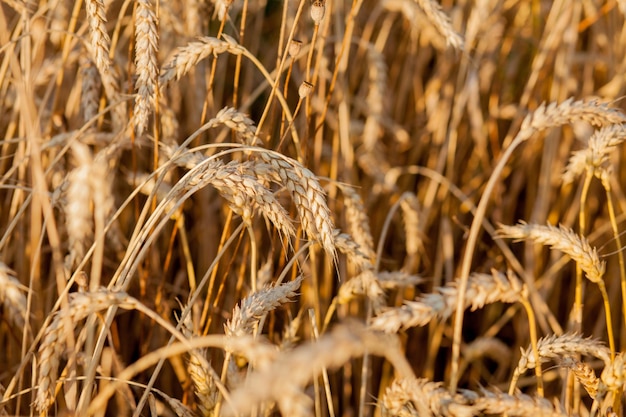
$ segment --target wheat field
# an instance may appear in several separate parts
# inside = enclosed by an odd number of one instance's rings
[[[0,415],[61,416],[385,417],[444,416],[623,416],[626,381],[626,269],[622,229],[626,231],[626,169],[621,169],[626,137],[626,0],[320,0],[0,0]]]

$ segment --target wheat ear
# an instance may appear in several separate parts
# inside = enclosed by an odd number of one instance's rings
[[[597,340],[589,338],[585,338],[578,334],[574,333],[568,333],[561,335],[551,335],[540,339],[537,344],[540,360],[543,363],[551,359],[553,360],[565,357],[575,357],[579,355],[590,355],[602,359],[606,364],[610,363],[610,350],[601,342]],[[522,350],[515,373],[522,374],[528,369],[532,369],[537,365],[531,347]]]
[[[498,236],[502,238],[510,238],[518,240],[531,240],[544,245],[547,245],[568,255],[578,264],[585,273],[588,279],[595,283],[601,282],[605,269],[605,262],[599,259],[596,249],[591,247],[587,239],[577,234],[572,230],[561,226],[557,228],[549,225],[545,226],[520,222],[518,225],[510,226],[501,225],[498,231]]]
[[[254,327],[265,314],[290,301],[296,296],[296,292],[302,283],[303,277],[301,276],[295,280],[278,286],[262,289],[252,294],[241,301],[235,308],[233,312],[232,317],[225,325],[225,335],[238,336],[245,334],[251,335]]]
[[[0,261],[0,305],[2,305],[4,313],[9,323],[20,329],[24,328],[27,309],[27,302],[26,297],[22,291],[23,287],[18,280],[14,271],[10,269],[7,265]]]
[[[183,47],[179,47],[172,58],[164,64],[160,71],[159,84],[164,85],[172,79],[179,79],[196,66],[198,62],[210,56],[228,52],[234,55],[241,55],[243,50],[231,42],[227,42],[213,37],[201,37],[198,41],[190,43]]]
[[[156,99],[158,68],[157,63],[158,43],[157,20],[151,4],[150,0],[137,0],[135,22],[135,37],[136,41],[135,50],[135,64],[138,75],[136,85],[137,95],[135,99],[134,118],[134,125],[138,136],[141,136],[147,127],[149,117],[154,108],[154,104]]]
[[[443,287],[439,287],[432,293],[423,295],[414,301],[406,301],[403,306],[387,310],[373,318],[370,324],[373,329],[380,330],[390,333],[395,333],[399,330],[417,326],[424,326],[435,318],[446,319],[452,315],[456,309],[459,295],[458,280]],[[511,303],[521,301],[522,285],[518,278],[511,275],[507,276],[500,273],[487,274],[475,273],[470,276],[464,299],[466,308],[470,307],[475,310],[489,303],[502,302]]]
[[[272,169],[266,173],[274,176],[276,180],[286,187],[290,192],[299,214],[303,229],[309,237],[318,241],[329,255],[335,260],[336,252],[333,221],[325,197],[325,193],[317,178],[311,171],[295,160],[269,151],[258,152],[260,159]]]
[[[477,397],[474,393],[465,390],[453,395],[439,382],[433,382],[423,378],[403,378],[395,380],[386,390],[379,404],[385,417],[400,416],[440,416],[451,415],[468,416],[477,414],[478,409],[472,404]]]

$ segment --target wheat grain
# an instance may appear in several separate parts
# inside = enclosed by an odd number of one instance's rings
[[[486,414],[506,414],[512,416],[532,416],[557,417],[563,417],[567,415],[560,407],[555,407],[547,399],[535,397],[519,393],[514,395],[510,395],[494,390],[484,390],[483,388],[481,397],[475,403],[476,407]]]
[[[242,55],[243,49],[235,44],[212,37],[201,37],[198,41],[189,43],[188,45],[178,48],[175,54],[161,69],[159,79],[159,84],[164,85],[172,79],[179,79],[187,73],[201,61],[211,55],[215,56],[227,52],[234,55]]]
[[[588,364],[571,357],[567,357],[562,360],[562,363],[570,369],[592,399],[595,399],[598,391],[599,379],[596,375],[595,372]]]
[[[99,72],[105,92],[110,102],[114,102],[118,100],[119,92],[119,84],[112,61],[109,57],[109,53],[111,41],[106,28],[105,6],[102,0],[87,0],[85,4],[91,36],[90,51],[93,56],[93,60]],[[113,127],[115,131],[119,131],[123,127],[126,115],[126,107],[125,102],[121,102],[113,107]]]
[[[384,331],[390,333],[394,333],[401,329],[425,325],[435,318],[446,319],[452,315],[456,308],[458,293],[458,280],[443,287],[437,287],[433,293],[423,295],[414,301],[406,301],[402,307],[389,309],[374,317],[370,323],[371,328]],[[465,297],[465,308],[471,307],[472,311],[491,303],[500,302],[511,303],[519,301],[521,296],[522,285],[517,277],[494,272],[493,274],[485,274],[475,273],[470,276]]]
[[[72,146],[72,154],[77,166],[68,174],[66,197],[67,202],[64,206],[67,234],[68,232],[69,255],[67,262],[68,269],[72,267],[82,260],[85,254],[85,249],[90,245],[93,238],[93,215],[90,207],[92,195],[92,189],[90,185],[91,166],[93,159],[90,149],[85,145],[75,141]]]
[[[9,323],[19,329],[23,329],[25,325],[26,314],[27,310],[27,302],[26,297],[23,293],[23,287],[18,280],[14,271],[10,269],[7,265],[0,261],[0,303],[3,307],[3,312]]]
[[[597,101],[576,101],[572,98],[570,98],[560,104],[553,102],[547,105],[544,103],[533,112],[527,115],[524,119],[521,126],[520,131],[517,136],[523,140],[530,138],[535,133],[552,127],[556,127],[579,121],[585,121],[597,127],[613,124],[618,124],[626,122],[626,116],[620,110],[611,108],[604,104]]]
[[[100,91],[101,84],[97,69],[89,58],[83,58],[81,61],[81,75],[82,79],[81,96],[81,108],[84,122],[87,123],[98,114]]]
[[[338,292],[337,299],[340,304],[345,304],[353,300],[357,296],[365,295],[371,303],[374,313],[376,313],[385,305],[385,293],[376,275],[372,269],[366,269],[361,273],[342,284]]]
[[[590,355],[602,359],[606,364],[610,363],[610,351],[602,342],[589,338],[585,338],[578,334],[574,333],[568,333],[561,335],[551,335],[540,339],[537,344],[538,351],[541,363],[544,363],[551,359],[560,359],[564,357],[575,357],[579,355]],[[515,372],[521,374],[529,369],[533,369],[536,365],[536,361],[531,346],[526,349],[522,349],[522,355],[518,362]]]
[[[232,336],[239,336],[253,333],[254,327],[265,314],[290,301],[296,296],[296,292],[302,283],[303,277],[301,276],[293,281],[277,286],[259,290],[244,299],[235,308],[233,312],[232,317],[225,325],[225,334]]]
[[[256,135],[256,128],[254,121],[236,109],[231,107],[225,107],[217,113],[213,120],[217,124],[222,124],[230,128],[235,132],[242,142],[244,144],[252,146],[257,144],[259,139]]]
[[[441,10],[441,6],[434,0],[414,0],[426,16],[428,20],[446,41],[447,46],[460,50],[464,50],[465,46],[463,37],[453,29],[449,17]]]
[[[194,349],[189,352],[189,359],[187,363],[187,370],[194,386],[196,398],[198,399],[198,407],[204,416],[209,416],[217,403],[218,391],[213,376],[216,372],[205,368],[206,349]],[[195,336],[192,323],[191,314],[188,314],[182,322],[182,333],[189,339]]]
[[[402,213],[405,227],[406,245],[406,249],[408,257],[413,257],[417,256],[421,244],[420,233],[420,227],[419,214],[420,206],[416,195],[411,192],[404,192],[400,198],[400,206]]]
[[[340,186],[344,196],[345,212],[345,217],[348,227],[348,231],[358,245],[361,251],[367,255],[370,259],[374,259],[375,255],[373,238],[371,232],[369,224],[369,218],[366,213],[361,197],[352,187],[346,186]]]
[[[244,386],[233,391],[231,397],[231,404],[224,411],[224,416],[228,417],[238,414],[244,414],[263,401],[276,401],[281,405],[285,405],[291,399],[286,397],[284,393],[299,393],[301,389],[324,369],[334,368],[343,365],[348,359],[362,355],[365,351],[377,355],[383,355],[394,365],[401,376],[408,377],[412,375],[412,371],[398,348],[398,340],[392,335],[381,335],[366,331],[356,323],[351,323],[350,326],[336,326],[330,333],[323,336],[317,341],[302,345],[288,352],[284,352],[271,363],[265,364],[259,371],[249,374],[247,382]]]
[[[66,324],[70,323],[74,325],[91,314],[104,310],[114,305],[125,309],[135,309],[138,303],[135,299],[122,292],[113,292],[106,290],[100,290],[95,292],[71,294],[68,308],[55,313],[52,321],[45,331],[39,350],[39,359],[37,393],[34,407],[42,414],[54,403],[54,385],[57,380],[59,364],[66,348],[66,341],[65,334],[74,330],[66,328]]]
[[[137,95],[135,99],[134,118],[134,126],[138,136],[141,136],[147,127],[149,116],[153,109],[156,98],[158,69],[157,61],[158,45],[157,20],[152,8],[150,0],[139,0],[136,2],[135,31],[135,37],[136,41],[135,50],[135,64],[138,75],[135,87],[137,91]]]
[[[276,180],[286,187],[291,194],[299,214],[303,229],[309,237],[319,241],[327,253],[334,259],[336,258],[336,249],[334,235],[334,228],[330,211],[325,200],[325,193],[316,177],[311,171],[295,160],[269,152],[260,152],[258,154],[262,161],[268,164],[272,169],[266,173],[275,176]]]
[[[593,175],[599,176],[601,171],[613,149],[621,144],[626,138],[626,129],[625,125],[619,124],[614,124],[602,128],[596,131],[589,139],[585,149],[574,152],[570,159],[562,178],[565,183],[570,183],[587,169]]]
[[[410,417],[425,416],[476,416],[477,408],[471,404],[475,399],[473,393],[465,390],[453,396],[440,382],[433,382],[423,378],[405,378],[395,380],[386,390],[380,402],[383,417],[402,416]]]
[[[345,233],[341,233],[340,229],[335,229],[334,233],[335,245],[338,251],[347,255],[349,260],[362,269],[367,269],[372,267],[372,262],[375,257],[375,253],[372,251],[365,250],[349,235]]]
[[[530,224],[521,221],[518,225],[512,226],[500,226],[498,233],[499,238],[511,238],[519,240],[532,240],[543,245],[547,245],[568,255],[576,262],[585,273],[588,279],[593,282],[601,282],[605,269],[605,262],[599,259],[596,249],[591,247],[587,239],[577,234],[572,230],[561,226],[558,228],[550,225],[546,226]]]

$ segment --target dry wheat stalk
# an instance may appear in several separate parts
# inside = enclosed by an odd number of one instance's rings
[[[232,317],[225,325],[225,334],[232,336],[239,336],[247,334],[252,334],[255,326],[264,315],[282,305],[291,301],[297,294],[296,292],[302,283],[303,277],[301,276],[293,281],[278,286],[262,289],[248,296],[235,306]]]
[[[161,69],[159,79],[159,84],[164,85],[172,79],[179,79],[187,73],[201,61],[211,55],[215,56],[227,52],[234,55],[242,55],[243,49],[238,45],[212,37],[201,37],[197,42],[192,42],[185,46],[178,48],[175,54],[169,61],[165,63]]]
[[[3,312],[8,323],[19,329],[23,329],[25,324],[25,317],[27,310],[27,302],[26,297],[23,293],[23,287],[18,280],[14,271],[10,269],[7,265],[0,261],[0,303],[3,307]]]
[[[91,314],[104,310],[114,305],[126,309],[135,309],[139,303],[133,298],[122,292],[114,292],[103,289],[95,292],[76,293],[70,294],[69,308],[55,312],[52,322],[46,329],[39,349],[37,394],[35,402],[35,406],[39,413],[44,413],[54,401],[54,394],[60,360],[66,350],[66,333],[74,331],[65,327],[67,323],[75,324]]]
[[[572,230],[561,226],[558,228],[549,225],[545,226],[520,222],[518,225],[510,226],[501,225],[498,231],[498,236],[502,238],[512,238],[518,240],[532,240],[543,245],[547,245],[568,255],[576,262],[585,273],[589,280],[596,283],[601,282],[605,269],[605,262],[599,259],[596,249],[591,247],[587,239],[577,234]]]
[[[614,148],[626,140],[626,126],[621,124],[614,124],[602,128],[594,132],[589,139],[585,149],[574,152],[571,157],[562,178],[565,183],[570,183],[587,169],[593,175],[598,176],[600,172]]]
[[[291,194],[299,214],[303,229],[309,237],[318,241],[329,255],[335,260],[336,252],[333,221],[325,199],[325,193],[316,176],[308,169],[298,162],[290,158],[270,152],[258,152],[260,159],[271,167],[266,174],[274,176],[276,181],[285,186]]]
[[[433,293],[421,295],[416,301],[406,301],[402,307],[389,309],[374,317],[370,323],[371,328],[395,334],[398,330],[418,326],[424,326],[435,318],[446,319],[452,315],[456,308],[458,293],[458,280],[443,287],[437,287]],[[520,300],[522,288],[522,284],[517,277],[494,272],[493,274],[487,274],[475,273],[470,276],[465,297],[465,308],[470,307],[473,311],[490,303],[501,302],[512,303]]]
[[[585,121],[595,126],[601,126],[613,124],[618,124],[626,122],[626,116],[620,110],[611,108],[597,101],[575,101],[571,98],[559,104],[553,102],[548,105],[544,103],[533,112],[527,115],[524,119],[521,126],[520,131],[517,136],[523,140],[530,138],[533,134],[551,127],[556,127],[574,122]]]
[[[470,391],[465,390],[453,395],[440,382],[433,382],[423,378],[404,378],[395,380],[386,390],[380,402],[383,417],[400,416],[404,417],[431,416],[475,416],[478,410],[472,404],[477,396]]]
[[[158,68],[157,61],[158,45],[157,20],[152,8],[150,0],[137,0],[136,4],[135,29],[135,62],[136,70],[138,75],[136,85],[137,94],[135,98],[134,119],[134,126],[138,136],[141,136],[147,127],[148,121],[150,114],[153,110],[157,91],[157,84]]]
[[[547,336],[540,339],[537,344],[538,351],[540,358],[542,364],[552,359],[560,359],[564,357],[575,357],[579,355],[590,355],[602,359],[606,364],[610,364],[610,351],[603,343],[597,340],[589,338],[585,338],[578,334],[574,333],[567,333],[559,336],[554,335]],[[533,369],[536,365],[536,361],[531,346],[526,349],[521,349],[521,357],[518,362],[515,372],[521,374],[529,369]]]

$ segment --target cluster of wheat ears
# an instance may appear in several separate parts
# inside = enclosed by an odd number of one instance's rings
[[[153,416],[475,416],[622,416],[626,381],[626,269],[622,231],[626,222],[625,170],[620,169],[626,130],[623,96],[626,92],[626,1],[392,0],[1,0],[0,9],[0,415]]]

